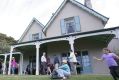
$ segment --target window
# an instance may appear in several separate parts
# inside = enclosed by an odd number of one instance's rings
[[[72,33],[76,31],[75,25],[74,18],[69,18],[71,19],[65,20],[66,30],[67,35],[68,33]]]
[[[63,19],[62,18],[60,23],[61,31],[62,35],[68,34],[76,32],[79,32],[80,30],[80,25],[79,16],[74,16],[76,17],[72,17]]]
[[[81,66],[81,73],[91,73],[92,71],[91,64],[89,56],[88,51],[78,51],[77,54],[77,60],[78,62]]]
[[[39,33],[35,33],[37,34],[32,34],[32,40],[38,40],[39,38]]]

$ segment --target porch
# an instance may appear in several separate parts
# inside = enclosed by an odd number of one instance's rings
[[[8,73],[10,76],[11,72],[11,61],[13,50],[19,51],[24,54],[24,59],[23,64],[19,64],[21,65],[23,70],[22,69],[22,73],[26,67],[26,63],[27,64],[32,61],[32,67],[35,67],[35,74],[38,75],[39,75],[40,65],[40,58],[42,54],[42,52],[46,52],[51,58],[51,60],[54,54],[58,54],[60,58],[61,61],[62,59],[62,53],[69,53],[70,48],[74,53],[74,50],[77,51],[78,55],[83,59],[79,60],[81,61],[82,69],[83,67],[82,73],[91,73],[96,71],[98,70],[91,66],[95,66],[96,67],[92,59],[92,56],[96,54],[93,53],[95,53],[99,54],[100,53],[102,48],[105,47],[107,47],[107,45],[112,38],[116,36],[117,37],[118,37],[114,30],[110,30],[106,29],[108,30],[100,30],[88,32],[78,33],[67,35],[55,37],[42,39],[40,40],[25,42],[16,44],[11,46],[10,57],[9,62],[9,66]],[[88,53],[83,53],[83,51],[88,51]],[[86,62],[85,59],[88,59]],[[98,52],[96,51],[97,49],[98,51]],[[52,59],[51,61],[53,61]]]

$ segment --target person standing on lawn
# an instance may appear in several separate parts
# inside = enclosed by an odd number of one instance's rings
[[[14,57],[12,57],[11,68],[13,76],[14,75],[17,67],[18,67],[17,63]]]
[[[99,61],[103,61],[104,60],[107,64],[109,68],[110,72],[110,73],[112,76],[114,80],[117,80],[117,77],[119,80],[119,74],[118,76],[116,69],[117,71],[118,65],[116,61],[117,58],[119,61],[119,57],[115,54],[111,52],[108,48],[103,48],[103,54],[101,58],[100,59],[95,57],[93,58]]]

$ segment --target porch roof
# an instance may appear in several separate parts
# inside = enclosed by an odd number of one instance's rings
[[[55,39],[62,38],[66,38],[72,36],[78,36],[87,35],[93,34],[91,35],[92,37],[94,33],[95,34],[99,35],[98,34],[100,35],[100,32],[112,31],[109,33],[112,34],[111,32],[117,29],[119,29],[119,25],[118,27],[109,28],[105,29],[96,30],[85,32],[74,33],[72,34],[59,36],[47,38],[36,40],[24,42],[13,44],[12,43],[13,46],[21,44],[25,44],[30,43],[43,41]],[[96,35],[94,35],[94,36],[95,36]],[[86,36],[84,36],[84,37],[85,37]],[[88,36],[88,37],[89,37],[90,36]],[[111,37],[111,39],[112,39],[112,38]]]

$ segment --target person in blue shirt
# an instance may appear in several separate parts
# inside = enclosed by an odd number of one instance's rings
[[[63,60],[62,63],[62,65],[56,70],[58,74],[58,76],[62,78],[62,80],[64,80],[71,75],[70,68],[67,63],[67,60]]]

